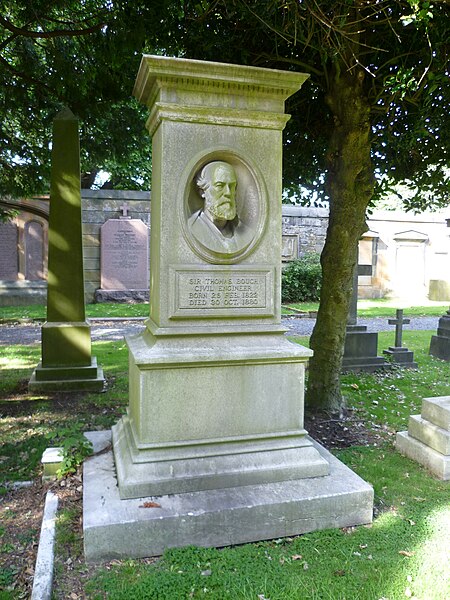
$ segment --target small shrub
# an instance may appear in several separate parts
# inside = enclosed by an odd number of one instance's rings
[[[320,294],[322,279],[322,272],[320,262],[320,255],[316,253],[308,253],[302,257],[288,264],[282,273],[282,302],[297,302],[318,301],[320,298]]]
[[[71,426],[58,429],[55,433],[47,434],[46,438],[50,440],[56,445],[61,446],[63,451],[63,460],[60,467],[56,473],[59,478],[75,473],[77,469],[86,457],[92,454],[93,450],[92,444],[84,435],[79,424],[75,424]]]

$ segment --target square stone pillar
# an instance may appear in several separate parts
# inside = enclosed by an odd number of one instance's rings
[[[313,446],[303,427],[304,370],[311,351],[286,340],[281,323],[281,181],[282,131],[289,117],[284,112],[284,101],[301,87],[307,75],[217,63],[144,56],[135,87],[135,95],[151,109],[147,125],[153,142],[150,316],[145,334],[128,340],[130,355],[130,401],[128,413],[112,431],[120,493],[122,498],[226,487],[326,475],[329,466]],[[221,206],[208,209],[218,195]]]
[[[281,326],[280,284],[281,254],[281,177],[282,131],[288,118],[284,113],[284,101],[301,87],[306,74],[162,57],[143,56],[134,94],[151,109],[147,125],[153,141],[150,313],[145,332],[129,339],[129,411],[112,430],[115,471],[111,456],[103,454],[86,461],[84,471],[84,536],[87,561],[116,557],[157,555],[169,547],[192,544],[220,546],[294,534],[321,528],[353,525],[371,521],[373,491],[368,485],[308,437],[303,425],[304,373],[310,350],[288,341]],[[158,496],[158,512],[142,510],[144,496]]]

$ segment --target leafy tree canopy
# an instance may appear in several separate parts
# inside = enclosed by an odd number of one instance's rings
[[[412,0],[349,2],[342,0],[230,0],[174,1],[88,0],[84,1],[38,0],[29,3],[0,0],[0,105],[2,124],[0,135],[0,192],[26,196],[48,190],[51,120],[65,104],[81,119],[83,186],[90,187],[100,169],[111,173],[110,187],[148,188],[150,183],[149,138],[143,127],[146,110],[136,104],[131,94],[142,51],[305,71],[312,77],[287,106],[292,116],[285,133],[285,185],[290,195],[297,193],[301,185],[309,200],[323,201],[330,196],[324,182],[327,149],[334,118],[326,100],[335,57],[342,56],[353,69],[348,59],[349,47],[365,70],[365,86],[371,109],[372,157],[380,191],[386,191],[396,182],[405,182],[417,192],[406,203],[408,208],[423,209],[431,202],[440,206],[447,202],[449,178],[449,129],[448,42],[449,8],[446,2],[431,3]],[[359,15],[351,25],[349,16],[353,4],[358,5]]]

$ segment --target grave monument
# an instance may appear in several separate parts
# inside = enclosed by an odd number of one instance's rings
[[[49,223],[47,321],[42,325],[41,339],[42,359],[33,373],[29,383],[29,391],[52,391],[101,390],[104,384],[103,371],[97,367],[96,358],[91,356],[91,337],[90,326],[85,317],[84,282],[82,240],[79,146],[79,121],[68,108],[56,115],[53,124],[53,139]]]
[[[149,276],[149,227],[140,219],[133,219],[128,214],[129,207],[125,202],[121,207],[122,215],[117,219],[109,219],[101,226],[100,289],[96,290],[95,296],[96,302],[115,301],[139,301],[148,300]]]
[[[396,319],[388,319],[388,324],[396,326],[395,333],[395,342],[394,346],[390,346],[387,350],[383,350],[383,353],[390,358],[393,363],[400,367],[405,368],[417,369],[418,365],[414,360],[414,352],[403,346],[402,339],[402,334],[403,324],[410,324],[410,319],[404,318],[402,309],[396,309]]]
[[[308,437],[303,425],[304,371],[311,350],[286,340],[280,317],[281,193],[282,131],[289,117],[284,112],[284,100],[300,89],[307,76],[301,73],[144,55],[133,93],[151,109],[147,125],[152,141],[152,216],[150,266],[150,313],[145,332],[129,339],[129,409],[112,431],[115,465],[107,454],[86,461],[84,473],[84,539],[87,560],[101,560],[116,556],[147,556],[160,554],[166,547],[193,544],[219,546],[293,534],[323,528],[371,522],[373,489]],[[142,510],[144,497],[157,497],[157,510]]]
[[[381,357],[377,356],[378,340],[378,332],[367,332],[367,326],[358,324],[357,321],[357,310],[358,288],[359,265],[357,263],[353,277],[353,288],[349,311],[344,348],[342,367],[342,372],[355,371],[371,372],[381,369],[390,368],[390,365]]]

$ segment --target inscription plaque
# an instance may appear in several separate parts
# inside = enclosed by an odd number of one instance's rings
[[[18,229],[16,224],[8,222],[10,223],[0,223],[0,280],[18,280]]]
[[[235,265],[232,272],[227,269],[210,267],[206,270],[200,270],[177,267],[171,268],[174,291],[173,297],[175,302],[171,318],[182,318],[187,317],[196,318],[216,316],[239,317],[249,315],[272,316],[274,311],[273,300],[273,293],[274,277],[272,268],[264,267],[237,269]]]
[[[39,280],[44,279],[44,232],[42,224],[36,221],[29,221],[25,227],[25,247],[26,251],[25,256],[25,278],[28,280]]]
[[[101,288],[107,290],[135,290],[148,289],[149,283],[149,276],[148,272],[149,262],[148,228],[144,222],[138,219],[109,219],[101,228]]]

